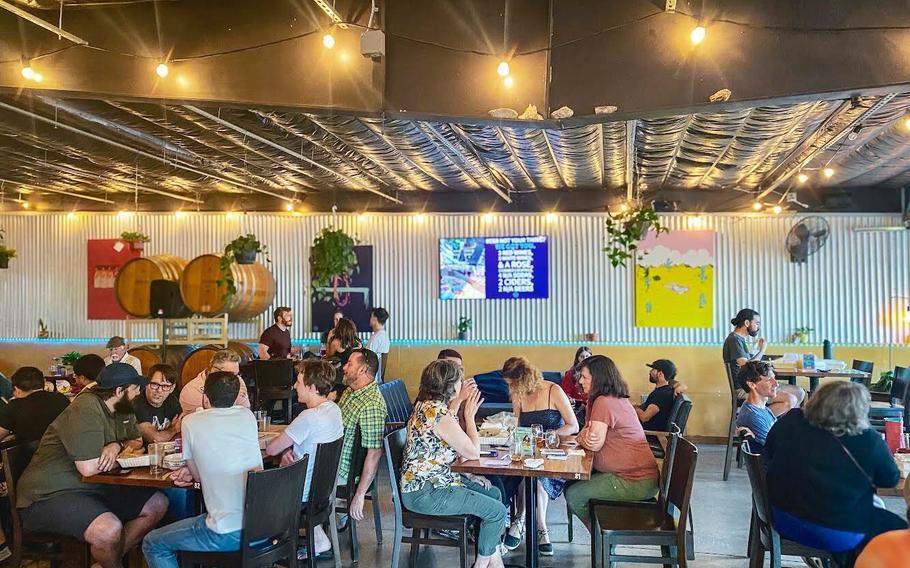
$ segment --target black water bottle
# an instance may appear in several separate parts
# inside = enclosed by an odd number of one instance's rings
[[[830,340],[826,339],[823,342],[823,359],[829,360],[833,359],[832,350],[832,344]]]

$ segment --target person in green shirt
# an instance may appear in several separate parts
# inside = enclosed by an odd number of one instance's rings
[[[112,470],[117,464],[117,457],[123,453],[138,451],[142,443],[131,404],[147,381],[132,366],[122,363],[112,363],[100,372],[97,386],[74,400],[50,425],[30,463],[19,480],[17,502],[25,529],[71,536],[89,543],[94,561],[104,568],[120,568],[124,552],[138,544],[147,533],[156,526],[167,510],[168,501],[164,494],[152,489],[114,485],[99,485],[82,482],[83,478]]]

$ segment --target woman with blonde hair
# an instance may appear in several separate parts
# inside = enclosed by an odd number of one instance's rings
[[[509,389],[514,414],[520,426],[527,427],[538,424],[546,431],[554,431],[562,437],[578,433],[579,426],[568,397],[559,385],[545,380],[541,372],[522,357],[513,357],[505,361],[502,372]],[[537,480],[537,535],[540,555],[553,556],[553,550],[546,523],[546,513],[549,500],[560,498],[565,487],[565,480],[545,478]],[[524,498],[516,497],[516,514],[511,523],[504,544],[511,551],[519,546],[524,530]],[[506,500],[516,494],[521,480],[513,477],[496,480],[506,492]]]

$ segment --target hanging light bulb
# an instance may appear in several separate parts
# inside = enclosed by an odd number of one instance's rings
[[[752,205],[752,209],[756,211],[760,211],[763,207],[762,203],[757,201],[754,201]]]
[[[510,64],[506,61],[501,61],[497,68],[497,72],[499,76],[504,78],[510,75]]]
[[[491,212],[485,213],[482,217],[483,222],[487,224],[492,223],[495,219],[495,214]]]
[[[24,209],[29,209],[30,205],[28,201],[22,201],[22,203],[21,204]]]
[[[426,215],[422,213],[416,213],[413,218],[416,223],[421,224],[425,223],[427,219]]]
[[[182,210],[179,210],[175,211],[174,215],[176,219],[182,219],[186,217],[186,212]]]
[[[335,44],[335,39],[332,33],[326,33],[322,39],[323,46],[327,49],[332,49]]]
[[[772,212],[776,215],[780,215],[783,210],[781,206],[780,205],[776,205],[772,208]]]
[[[511,89],[514,85],[514,81],[512,77],[508,76],[504,78],[503,82],[504,86],[508,89]]]
[[[292,202],[288,202],[285,206],[285,210],[289,212],[295,211],[294,210],[294,203]]]
[[[823,175],[827,178],[831,178],[835,173],[834,169],[830,168],[831,167],[827,167],[823,169]]]
[[[905,129],[906,127],[909,131],[910,129],[910,118],[907,118],[904,123]]]
[[[21,73],[22,77],[28,80],[32,80],[34,76],[35,72],[30,66],[31,65],[27,65],[22,68]]]
[[[693,29],[690,35],[690,39],[693,45],[700,45],[704,40],[706,36],[706,30],[703,26],[699,25]]]
[[[546,222],[550,223],[554,222],[558,219],[558,215],[554,212],[550,212],[546,213],[545,218]]]
[[[72,211],[67,214],[66,218],[71,221],[76,219],[76,213]]]
[[[160,78],[164,78],[168,76],[169,70],[167,63],[160,63],[156,68],[155,72]]]
[[[43,78],[42,74],[38,72],[34,72],[33,75],[32,80],[38,83],[42,82]]]
[[[799,173],[797,177],[797,179],[800,184],[804,183],[808,180],[809,176],[807,174],[803,173]]]

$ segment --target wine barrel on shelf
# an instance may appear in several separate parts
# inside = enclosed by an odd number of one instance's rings
[[[276,292],[276,283],[274,277],[264,265],[257,263],[247,265],[231,264],[231,272],[237,292],[225,301],[226,284],[217,284],[222,277],[220,266],[221,255],[207,254],[191,260],[184,269],[180,281],[180,291],[184,304],[193,312],[207,317],[227,313],[231,321],[249,320],[263,313],[273,303]]]
[[[187,261],[180,257],[165,254],[132,259],[123,265],[118,272],[115,283],[116,298],[119,305],[127,314],[139,318],[150,317],[150,297],[151,281],[156,280],[164,280],[179,281]]]
[[[187,353],[180,371],[180,384],[181,388],[208,367],[216,352],[224,348],[223,346],[211,344],[198,347]],[[249,362],[253,357],[253,350],[248,344],[239,342],[229,341],[227,348],[238,354],[241,358],[241,365]]]
[[[185,356],[195,347],[181,346],[168,346],[162,359],[160,348],[153,346],[138,346],[129,349],[128,353],[139,359],[141,364],[143,375],[149,378],[149,371],[152,366],[163,363],[168,364],[175,368],[179,372]]]

